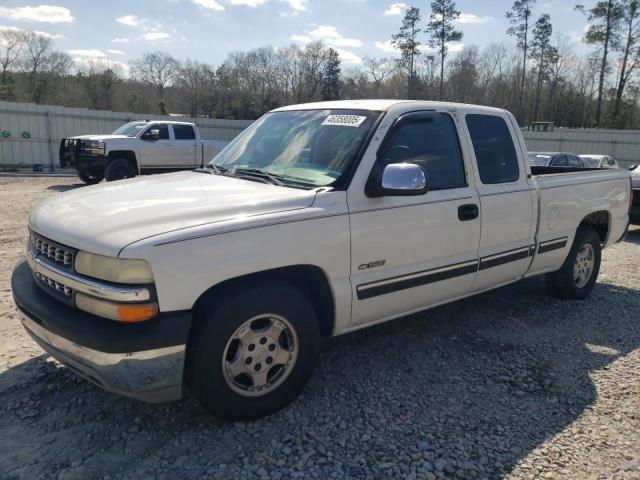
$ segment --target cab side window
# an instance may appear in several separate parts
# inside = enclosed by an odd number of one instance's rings
[[[465,117],[473,145],[480,177],[483,184],[496,184],[513,182],[518,180],[519,174],[518,158],[511,134],[505,121],[499,116],[479,114],[470,114]]]
[[[582,167],[584,166],[582,161],[579,157],[572,155],[567,155],[567,160],[568,166],[573,167]]]
[[[189,125],[174,124],[173,127],[174,132],[174,136],[176,140],[191,140],[195,139],[195,133],[193,127]]]
[[[453,120],[446,114],[433,113],[432,115],[414,120],[410,120],[395,127],[378,160],[378,167],[381,174],[386,165],[397,163],[411,163],[421,166],[426,173],[429,184],[429,190],[438,190],[462,187],[466,186],[466,180],[462,156],[459,141]]]
[[[564,167],[568,166],[567,158],[566,155],[559,155],[555,156],[550,164],[552,165],[550,166],[560,166]]]

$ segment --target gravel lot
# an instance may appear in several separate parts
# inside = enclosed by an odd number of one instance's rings
[[[532,279],[480,296],[326,342],[318,371],[301,397],[289,408],[271,417],[252,423],[225,423],[207,416],[192,399],[166,405],[148,405],[112,395],[77,377],[46,356],[24,332],[12,302],[9,281],[11,269],[25,251],[27,213],[36,201],[74,187],[74,178],[0,178],[0,336],[0,479],[102,479],[371,478],[431,479],[436,478],[595,478],[640,479],[640,228],[631,232],[626,242],[605,251],[599,284],[586,302],[560,302],[546,297],[541,279]]]

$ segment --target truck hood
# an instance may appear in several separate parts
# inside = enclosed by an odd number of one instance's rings
[[[84,135],[69,137],[70,139],[74,139],[95,140],[102,141],[112,139],[135,139],[135,137],[129,137],[125,135],[101,134],[95,134],[93,135]]]
[[[181,229],[245,217],[301,209],[311,206],[316,195],[314,191],[303,190],[260,183],[249,180],[195,172],[176,173],[144,177],[79,188],[44,201],[33,209],[30,219],[30,227],[37,233],[69,246],[99,254],[115,256],[126,246],[141,239]]]

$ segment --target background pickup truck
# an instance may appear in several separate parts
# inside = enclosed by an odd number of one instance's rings
[[[627,230],[632,187],[628,170],[530,167],[522,135],[512,114],[501,109],[433,102],[372,100],[317,103],[281,108],[266,114],[238,136],[207,167],[195,171],[136,179],[68,192],[39,204],[30,215],[31,236],[27,259],[13,270],[12,289],[26,329],[44,349],[87,379],[111,391],[149,401],[162,401],[180,398],[185,384],[209,411],[226,418],[249,419],[271,414],[291,402],[305,385],[318,358],[321,337],[342,334],[491,289],[531,276],[545,274],[550,294],[565,299],[586,299],[598,276],[602,249],[620,240]]]
[[[79,178],[88,184],[98,183],[104,178],[110,181],[133,177],[139,174],[155,173],[198,168],[209,162],[228,142],[213,140],[202,140],[197,126],[192,123],[165,121],[140,121],[127,123],[109,135],[84,135],[62,139],[60,146],[60,163],[63,168],[73,167],[77,170]]]

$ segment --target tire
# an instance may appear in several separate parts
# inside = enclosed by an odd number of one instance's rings
[[[546,275],[546,281],[549,294],[559,299],[574,300],[583,300],[589,295],[597,279],[601,261],[601,241],[596,231],[592,227],[580,226],[577,231],[573,244],[567,257],[560,270]]]
[[[219,303],[212,297],[197,309],[194,328],[190,336],[187,357],[187,385],[201,405],[215,416],[229,420],[251,420],[273,414],[289,404],[298,396],[310,377],[318,360],[320,343],[320,332],[316,313],[311,303],[302,293],[287,284],[282,283],[255,287],[228,297]],[[276,333],[284,326],[282,333]]]
[[[108,181],[112,181],[135,177],[137,174],[137,170],[134,164],[130,160],[123,158],[116,158],[109,162],[105,169],[105,177]]]
[[[85,183],[89,185],[96,184],[100,182],[104,179],[104,173],[98,173],[94,171],[84,170],[78,172],[78,177]]]

